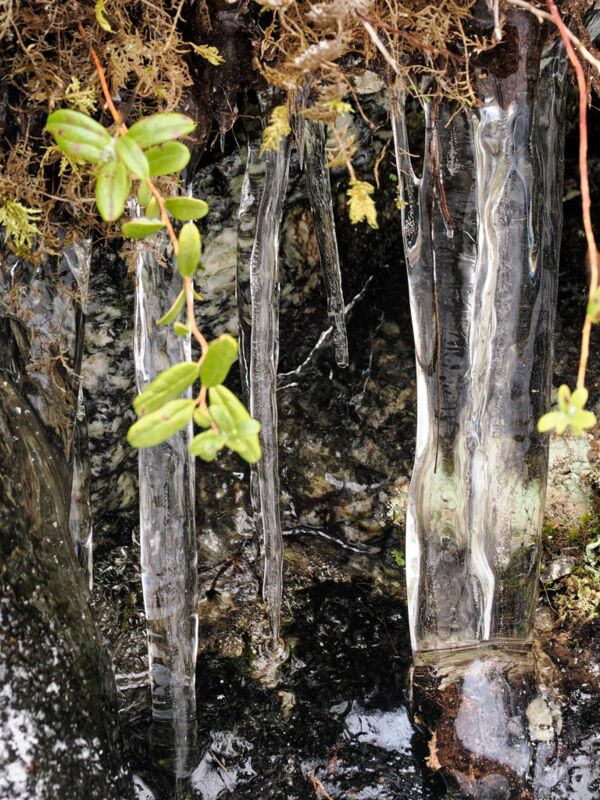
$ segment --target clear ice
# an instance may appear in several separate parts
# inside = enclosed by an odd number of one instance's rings
[[[196,715],[195,674],[198,632],[197,603],[197,551],[194,512],[194,462],[187,450],[192,432],[191,426],[158,447],[139,450],[140,537],[142,581],[147,630],[155,755],[167,761],[176,776],[185,776],[194,765],[196,746]],[[177,338],[169,329],[157,327],[156,322],[171,304],[181,288],[180,275],[170,267],[159,264],[151,252],[140,248],[137,256],[134,352],[137,388],[140,392],[159,372],[171,365],[191,358],[191,346],[188,337]]]
[[[458,113],[445,101],[425,105],[426,129],[422,176],[417,178],[411,164],[402,95],[393,89],[390,97],[399,179],[405,205],[402,210],[404,242],[416,352],[417,390],[417,444],[407,518],[407,582],[412,643],[416,652],[473,645],[488,641],[528,641],[537,593],[542,518],[547,478],[548,442],[536,430],[536,421],[549,407],[554,324],[562,211],[562,192],[565,56],[560,46],[541,55],[540,27],[527,13],[508,11],[509,23],[518,34],[519,60],[512,75],[501,77],[491,73],[478,82],[482,106]]]

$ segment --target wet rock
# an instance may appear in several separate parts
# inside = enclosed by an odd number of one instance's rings
[[[53,799],[78,800],[85,796],[97,800],[120,800],[128,794],[121,768],[117,737],[116,696],[110,663],[92,618],[82,572],[76,560],[69,534],[65,463],[50,445],[31,405],[12,385],[6,372],[0,379],[0,624],[0,795],[11,800]]]

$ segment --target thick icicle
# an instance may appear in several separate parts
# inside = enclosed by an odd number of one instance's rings
[[[191,432],[191,428],[178,434],[160,447],[139,450],[140,541],[143,594],[147,625],[150,679],[151,683],[154,745],[157,755],[166,760],[176,776],[184,776],[194,764],[197,731],[196,727],[195,672],[197,649],[197,553],[194,513],[194,463],[187,450]],[[137,258],[134,356],[138,391],[142,390],[160,371],[177,362],[191,359],[191,347],[188,338],[176,338],[169,329],[157,327],[156,322],[171,304],[182,286],[177,272],[159,265],[150,252],[141,249]]]
[[[327,294],[328,313],[333,329],[336,360],[339,367],[348,367],[348,343],[345,319],[342,280],[336,234],[329,172],[326,166],[326,131],[324,123],[306,120],[303,127],[304,133],[303,139],[305,154],[304,166],[308,193],[313,215],[314,227]]]
[[[392,115],[400,182],[404,193],[403,226],[416,350],[418,407],[417,444],[407,520],[407,578],[412,641],[415,651],[473,645],[487,640],[525,642],[530,635],[537,587],[540,538],[547,472],[547,441],[536,432],[536,420],[548,408],[561,219],[562,161],[565,59],[561,50],[541,61],[541,80],[538,73],[541,46],[539,26],[525,13],[508,11],[509,22],[517,33],[519,58],[512,75],[499,77],[492,73],[480,80],[481,107],[458,114],[443,101],[426,106],[426,136],[423,175],[417,180],[411,168],[401,97],[392,92]]]
[[[258,491],[258,527],[262,534],[264,549],[263,597],[267,607],[271,632],[272,646],[276,649],[279,635],[282,598],[283,540],[281,525],[278,461],[277,414],[277,381],[279,302],[279,266],[278,262],[279,234],[288,180],[290,149],[289,138],[285,138],[277,152],[267,152],[265,156],[266,170],[263,190],[259,206],[255,239],[249,265],[251,305],[251,350],[249,370],[250,400],[251,413],[261,424],[261,443],[263,455],[256,468]]]

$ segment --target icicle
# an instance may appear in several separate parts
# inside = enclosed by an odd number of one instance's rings
[[[345,320],[342,281],[333,210],[333,205],[329,173],[326,167],[326,130],[322,123],[307,120],[304,124],[305,171],[308,194],[313,214],[313,221],[327,293],[328,313],[332,324],[337,365],[345,368],[349,362],[347,334]]]
[[[69,526],[73,542],[78,558],[86,573],[90,592],[93,587],[93,524],[90,499],[91,479],[91,467],[89,457],[87,419],[82,385],[80,384],[78,393],[74,439],[72,451],[72,475],[71,496],[69,514]]]
[[[89,453],[87,420],[83,388],[80,378],[78,389],[71,454],[72,483],[69,516],[69,525],[72,539],[78,558],[86,573],[90,592],[93,586],[93,526],[90,495],[91,489],[91,469]],[[76,336],[77,340],[74,369],[76,373],[80,373],[82,361],[89,296],[89,286],[91,263],[91,240],[73,244],[64,251],[63,257],[76,281],[79,295],[76,324]]]
[[[267,606],[273,647],[278,647],[282,598],[283,542],[279,504],[280,500],[277,429],[277,374],[278,352],[279,284],[278,260],[279,234],[288,179],[290,147],[287,137],[277,152],[267,152],[265,156],[266,172],[258,216],[255,239],[249,266],[251,298],[250,411],[261,424],[261,441],[263,456],[257,466],[258,485],[259,525],[264,543],[264,560],[263,597]]]
[[[169,763],[176,776],[184,776],[194,764],[197,731],[195,720],[195,671],[197,647],[197,557],[194,510],[194,463],[187,450],[192,431],[188,430],[177,435],[161,446],[139,451],[140,532],[142,581],[147,627],[154,742],[157,753]],[[173,301],[182,286],[177,272],[159,265],[151,253],[140,248],[137,258],[134,354],[137,386],[139,392],[162,370],[174,363],[191,359],[191,346],[188,337],[176,338],[170,330],[157,327],[156,322]]]
[[[265,160],[260,154],[261,139],[248,140],[247,164],[242,186],[240,204],[238,214],[238,238],[236,288],[239,328],[239,357],[241,380],[246,403],[250,403],[250,360],[252,313],[252,304],[250,282],[250,266],[258,223],[258,217],[265,179]]]
[[[549,400],[551,351],[560,231],[564,53],[543,61],[540,81],[529,81],[530,60],[540,51],[539,29],[526,13],[509,11],[510,21],[518,32],[521,62],[507,81],[493,74],[478,85],[483,101],[479,108],[458,113],[441,100],[427,105],[423,177],[416,179],[410,163],[402,96],[393,89],[391,97],[392,122],[403,205],[403,230],[417,363],[417,442],[407,521],[407,585],[413,648],[421,650],[474,645],[487,640],[528,640],[537,589],[539,543],[547,469],[547,445],[535,429],[535,421],[545,409]]]

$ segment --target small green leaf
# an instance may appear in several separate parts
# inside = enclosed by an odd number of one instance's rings
[[[199,229],[192,222],[188,222],[182,228],[179,235],[178,269],[180,274],[184,277],[192,277],[200,262],[201,252],[201,241]]]
[[[229,335],[225,334],[210,343],[208,349],[200,366],[200,375],[203,386],[212,387],[222,384],[237,357],[238,347],[236,340]]]
[[[175,322],[179,316],[185,305],[185,294],[183,290],[178,295],[176,299],[164,316],[157,321],[157,325],[162,326],[167,326]]]
[[[101,163],[111,157],[112,139],[108,131],[88,115],[71,109],[59,109],[51,114],[47,120],[45,129],[52,134],[60,149],[72,159],[94,163]]]
[[[567,385],[562,384],[559,388],[557,394],[557,400],[559,408],[563,413],[568,413],[571,400],[571,393]]]
[[[210,414],[212,419],[217,426],[220,432],[229,434],[235,431],[235,423],[225,406],[219,404],[211,403],[210,410]]]
[[[127,135],[117,137],[115,144],[116,153],[127,169],[134,177],[140,180],[146,180],[149,176],[149,166],[148,161],[143,151],[133,138]]]
[[[166,199],[165,204],[168,211],[175,219],[183,221],[199,219],[203,218],[208,212],[208,205],[204,200],[187,197],[174,197]]]
[[[199,373],[199,366],[194,363],[183,362],[174,365],[160,373],[138,396],[133,403],[134,410],[140,416],[153,412],[160,408],[166,403],[178,397],[197,380]]]
[[[119,162],[110,162],[100,167],[97,174],[96,185],[96,203],[101,216],[106,221],[113,221],[119,218],[123,212],[124,206],[130,191],[131,185],[127,172],[123,164]]]
[[[537,425],[538,431],[541,433],[545,433],[559,427],[563,418],[562,412],[556,411],[547,413],[540,418]],[[565,424],[560,432],[563,432],[567,424]]]
[[[127,437],[131,446],[137,448],[146,448],[155,446],[162,443],[183,428],[191,421],[195,406],[195,401],[190,399],[180,399],[169,402],[158,410],[143,417],[133,424],[129,429]]]
[[[156,177],[180,172],[189,162],[191,155],[190,151],[187,146],[182,143],[175,141],[168,141],[161,145],[151,148],[146,151],[146,156],[148,160],[151,176]]]
[[[135,140],[142,149],[146,149],[191,133],[197,125],[191,118],[179,113],[166,113],[164,114],[157,114],[141,119],[129,128],[128,135]]]
[[[243,404],[227,387],[221,385],[209,388],[209,397],[212,409],[212,404],[225,406],[234,421],[236,427],[241,425],[251,418],[250,414]]]
[[[236,427],[235,431],[237,436],[245,437],[254,435],[259,433],[261,429],[261,425],[256,419],[250,418]]]
[[[584,387],[578,388],[572,394],[567,385],[560,385],[557,398],[559,410],[550,412],[542,416],[537,425],[539,431],[543,433],[553,430],[561,436],[570,425],[573,435],[580,436],[586,430],[595,426],[596,418],[593,413],[584,409],[588,399],[588,390]]]
[[[203,460],[208,462],[214,460],[218,452],[225,444],[227,437],[223,434],[219,434],[212,430],[207,430],[197,435],[196,435],[190,444],[189,451],[191,455],[200,457]]]
[[[95,6],[94,8],[96,20],[98,24],[103,30],[107,32],[114,33],[107,18],[105,14],[105,10],[106,0],[96,0]]]
[[[46,130],[52,134],[57,140],[66,141],[70,145],[80,143],[95,148],[102,154],[105,149],[111,145],[111,139],[107,132],[99,126],[101,133],[96,130],[89,130],[88,128],[76,125],[54,123],[54,124],[47,123]]]
[[[188,325],[180,322],[175,322],[173,325],[173,331],[176,336],[184,336],[189,335],[191,331]]]
[[[247,462],[251,464],[255,463],[260,460],[262,454],[258,434],[243,437],[239,436],[227,436],[227,446],[231,449],[236,452]]]
[[[58,146],[63,153],[74,161],[81,161],[95,164],[99,164],[106,160],[104,151],[100,150],[94,146],[66,139],[55,134],[54,138]]]
[[[147,183],[145,181],[141,182],[137,192],[137,199],[139,203],[142,208],[146,208],[151,201],[155,199],[152,195]]]
[[[587,307],[587,313],[591,320],[594,325],[600,323],[600,287],[598,287],[592,296],[589,300]]]
[[[210,428],[212,424],[212,421],[207,408],[197,407],[194,413],[193,417],[194,421],[199,427],[206,428]]]
[[[121,227],[122,234],[125,238],[140,239],[155,234],[164,227],[164,223],[160,220],[144,218],[140,218],[124,223]]]
[[[160,217],[160,210],[158,202],[155,197],[152,197],[146,209],[146,217],[151,218],[155,218]]]
[[[81,112],[71,109],[59,109],[48,116],[45,129],[54,134],[58,132],[61,136],[60,129],[63,125],[87,131],[96,135],[101,140],[103,146],[109,145],[112,140],[108,130],[90,116]]]
[[[238,454],[249,463],[255,463],[261,458],[261,449],[258,434],[260,430],[260,424],[250,416],[249,412],[236,396],[224,385],[209,388],[210,412],[222,431],[227,432],[227,446]]]

